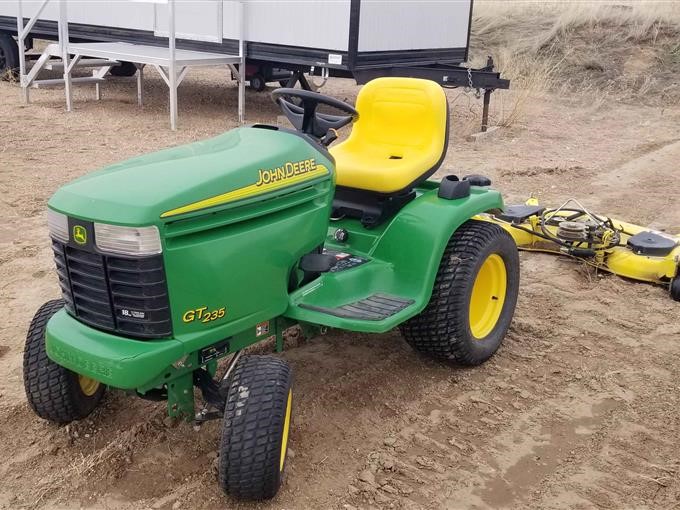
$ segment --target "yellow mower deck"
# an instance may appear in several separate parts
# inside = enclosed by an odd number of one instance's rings
[[[542,228],[540,214],[534,214],[518,222],[509,221],[497,215],[484,214],[478,218],[498,224],[511,234],[520,250],[537,251],[574,256],[595,267],[618,275],[636,280],[667,285],[675,278],[679,277],[680,253],[680,237],[611,218],[607,218],[615,230],[619,232],[620,238],[616,246],[606,247],[606,237],[602,243],[589,246],[595,254],[591,256],[578,256],[556,243],[546,239]],[[629,238],[641,233],[650,233],[667,239],[675,243],[675,247],[662,256],[658,256],[636,253],[629,245]],[[556,211],[553,218],[564,217],[565,221],[571,213],[567,211]],[[551,233],[557,236],[558,225],[543,225]],[[538,200],[531,198],[525,204],[538,207]],[[575,252],[585,247],[585,243],[574,243]]]

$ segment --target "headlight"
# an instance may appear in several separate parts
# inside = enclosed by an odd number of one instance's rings
[[[50,236],[55,239],[64,243],[69,242],[68,221],[67,216],[48,208],[47,213],[47,222]]]
[[[139,227],[125,227],[98,223],[94,223],[95,241],[98,248],[103,251],[117,254],[133,256],[142,256],[158,254],[162,252],[160,236],[157,226]]]

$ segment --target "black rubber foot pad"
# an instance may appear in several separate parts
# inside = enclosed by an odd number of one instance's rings
[[[317,311],[338,317],[355,319],[379,321],[387,318],[399,312],[415,302],[414,300],[383,294],[376,294],[359,301],[334,308],[321,307],[304,304],[298,305],[302,308]]]

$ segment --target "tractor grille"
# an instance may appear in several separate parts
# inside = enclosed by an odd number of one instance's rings
[[[53,248],[59,280],[67,312],[82,322],[98,329],[135,338],[157,338],[170,336],[172,332],[170,309],[162,256],[158,255],[141,258],[126,258],[101,254],[83,250],[53,240]]]

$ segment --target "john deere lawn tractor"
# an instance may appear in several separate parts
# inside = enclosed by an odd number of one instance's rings
[[[445,93],[434,81],[383,77],[366,84],[360,92],[355,109],[344,102],[307,90],[279,89],[272,93],[295,130],[260,124],[236,129],[215,138],[139,157],[101,169],[60,188],[48,203],[48,220],[62,297],[40,307],[29,328],[24,360],[24,379],[29,404],[39,416],[61,424],[86,417],[100,402],[106,387],[122,389],[145,398],[167,401],[168,414],[199,422],[222,417],[219,480],[226,493],[244,499],[266,499],[277,493],[285,466],[292,407],[292,372],[281,357],[241,354],[254,343],[267,340],[281,351],[286,330],[299,326],[308,338],[332,328],[381,334],[398,326],[407,342],[417,351],[464,365],[478,365],[494,355],[507,331],[515,309],[519,282],[518,253],[512,237],[501,226],[472,218],[477,214],[502,210],[502,197],[483,176],[445,177],[441,183],[427,180],[443,162],[448,145],[449,117]],[[328,151],[341,127],[354,123],[349,138]],[[201,406],[195,408],[194,388],[201,390]]]

